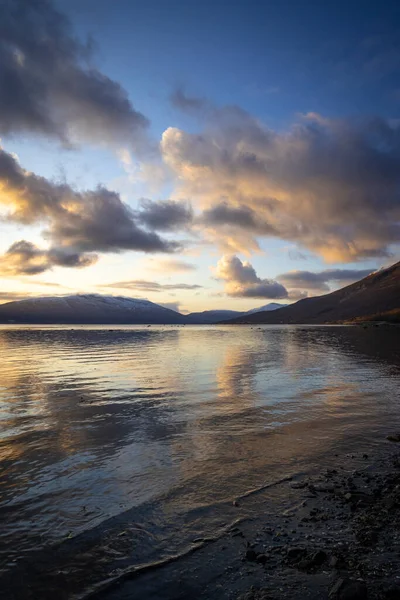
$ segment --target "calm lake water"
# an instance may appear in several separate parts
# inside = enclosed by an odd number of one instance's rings
[[[394,328],[275,326],[251,327],[131,327],[117,328],[83,327],[0,327],[0,519],[0,571],[12,569],[21,558],[46,545],[103,531],[108,537],[133,534],[140,542],[140,553],[131,550],[130,560],[159,557],[180,550],[194,538],[211,534],[238,516],[232,500],[281,478],[326,466],[334,453],[356,452],[383,444],[387,433],[400,428],[400,329]],[[257,511],[257,503],[249,504],[240,511]]]

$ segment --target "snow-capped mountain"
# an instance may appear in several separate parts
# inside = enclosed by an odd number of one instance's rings
[[[288,305],[286,304],[281,304],[272,302],[262,306],[250,310],[243,314],[252,314],[264,311],[271,311],[286,307]]]
[[[80,294],[78,295],[30,298],[0,305],[0,323],[6,323],[77,324],[202,324],[211,324],[265,310],[273,310],[284,306],[274,303],[252,310],[247,313],[229,310],[212,310],[184,315],[144,299],[138,299],[120,296],[110,296],[94,294]]]
[[[140,324],[144,323],[153,324],[180,324],[189,322],[186,317],[177,312],[144,299],[137,299],[118,296],[104,296],[95,294],[31,298],[0,305],[0,322],[58,324]]]

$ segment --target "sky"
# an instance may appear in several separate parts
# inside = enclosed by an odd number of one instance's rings
[[[287,303],[336,289],[400,259],[400,8],[399,3],[283,1],[116,0],[0,0],[0,303],[29,296],[98,293],[144,298],[184,312],[218,309],[247,310],[271,302]]]

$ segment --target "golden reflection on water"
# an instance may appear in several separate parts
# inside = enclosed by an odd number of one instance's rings
[[[113,331],[82,327],[72,331],[65,328],[42,329],[0,328],[0,407],[2,423],[0,442],[0,466],[6,476],[0,490],[7,502],[19,500],[19,507],[8,527],[30,520],[23,512],[39,497],[46,528],[63,513],[62,527],[90,526],[119,511],[162,496],[165,514],[187,507],[232,497],[270,477],[313,465],[328,451],[339,444],[361,443],[387,426],[388,420],[398,421],[398,337],[390,332],[368,332],[355,328],[259,328],[175,327],[125,328]],[[370,348],[388,347],[387,356],[375,356]],[[89,516],[82,515],[83,503]],[[21,535],[27,535],[21,523]]]

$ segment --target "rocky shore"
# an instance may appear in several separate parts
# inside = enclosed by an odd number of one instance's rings
[[[280,515],[259,515],[232,528],[227,534],[190,555],[152,573],[145,574],[125,582],[123,586],[97,597],[108,600],[143,599],[183,600],[187,598],[214,600],[400,600],[400,455],[397,444],[386,441],[381,459],[367,455],[337,457],[337,468],[328,468],[318,476],[296,479],[284,483],[295,504]],[[387,437],[394,442],[400,437],[393,434]]]
[[[329,467],[313,477],[286,478],[267,492],[285,498],[285,507],[280,514],[263,513],[244,516],[248,497],[233,502],[239,518],[213,538],[196,539],[186,553],[139,567],[129,566],[129,538],[121,534],[84,547],[77,546],[36,556],[2,579],[0,597],[15,600],[47,600],[56,596],[61,600],[85,600],[92,597],[101,600],[176,600],[189,598],[206,600],[391,600],[400,599],[400,457],[399,436],[394,431],[383,443],[383,450],[379,458],[367,455],[332,457]]]
[[[390,458],[354,471],[351,475],[343,476],[343,469],[329,469],[319,477],[290,483],[292,487],[304,490],[304,498],[298,508],[283,518],[283,523],[275,529],[264,528],[257,540],[250,540],[243,559],[248,563],[256,562],[264,566],[259,586],[254,586],[247,592],[239,596],[240,600],[253,600],[287,598],[328,598],[334,600],[391,600],[400,599],[400,462],[397,454]],[[391,441],[400,441],[399,435],[387,436]],[[364,455],[365,463],[369,462],[369,455]]]

